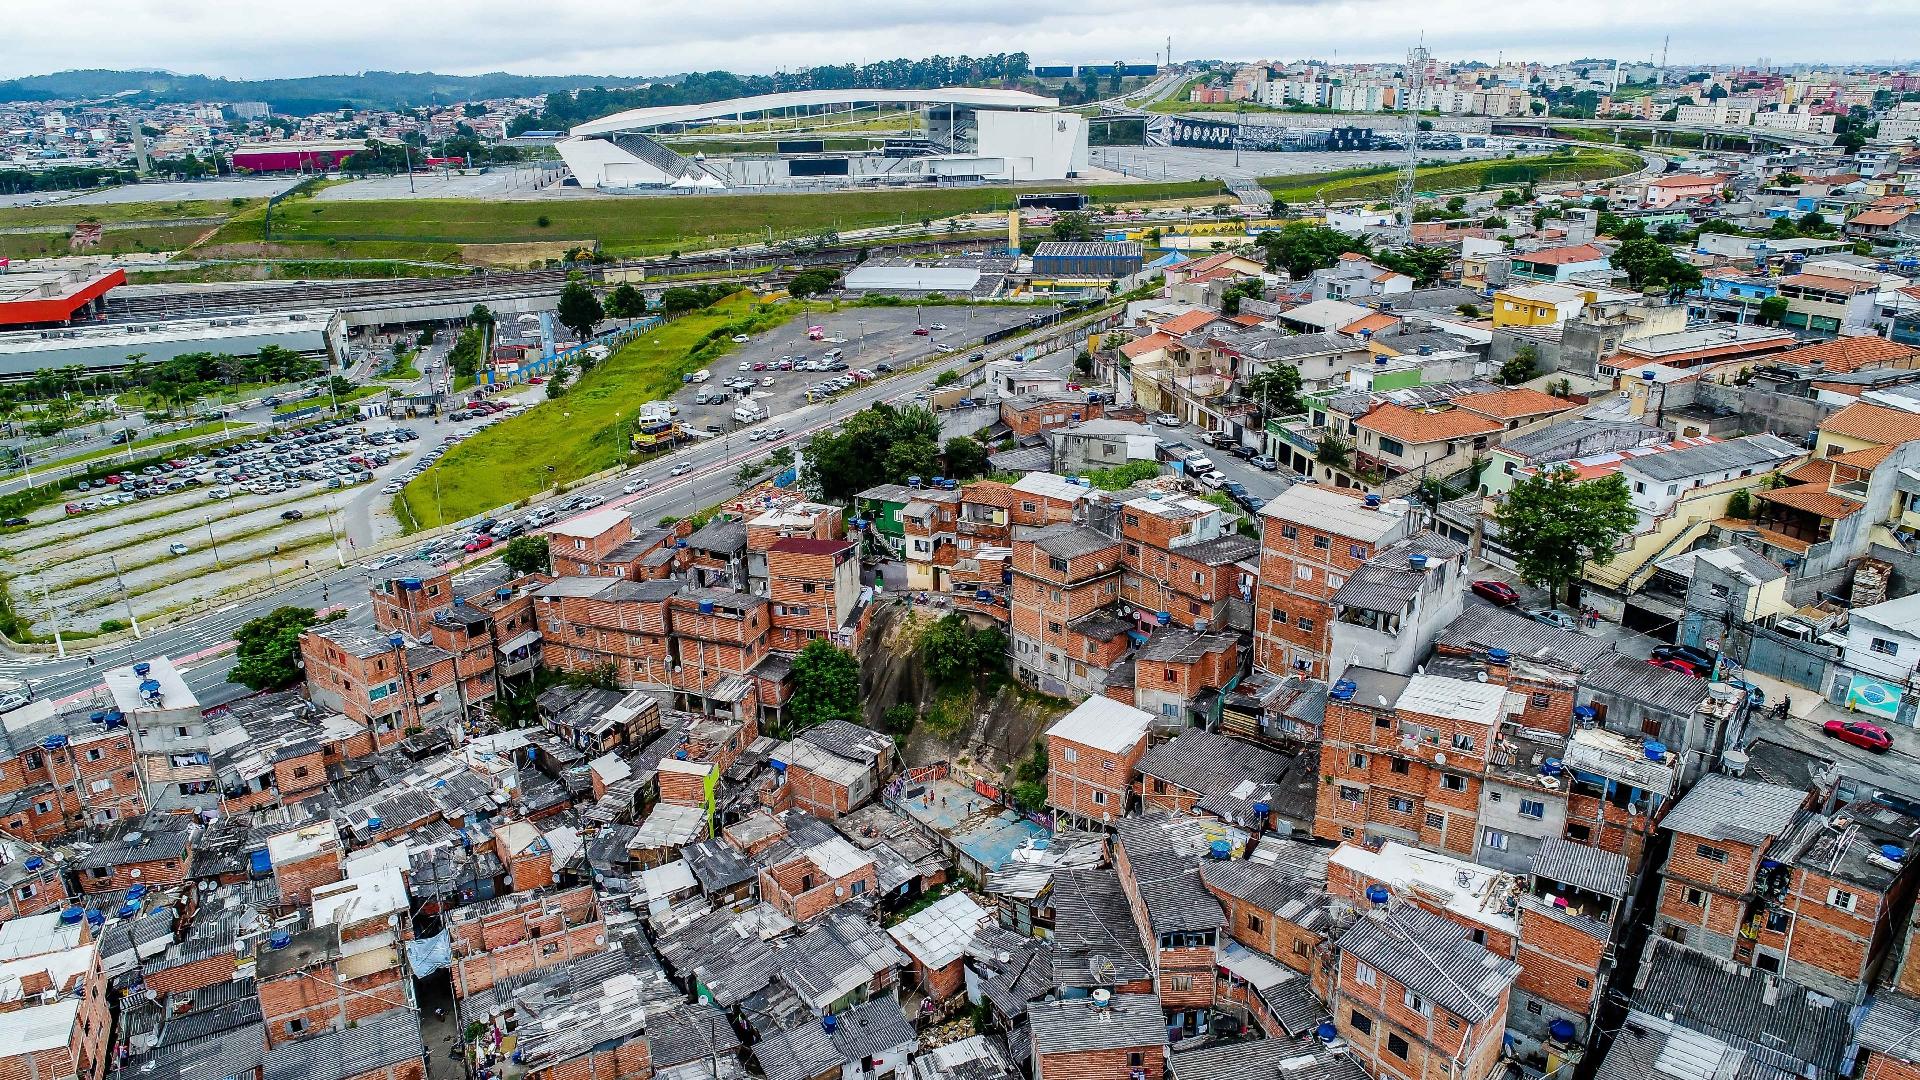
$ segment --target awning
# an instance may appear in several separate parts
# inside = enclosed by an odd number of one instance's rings
[[[499,651],[504,654],[510,654],[536,643],[542,639],[539,630],[527,630],[513,637],[499,646]]]

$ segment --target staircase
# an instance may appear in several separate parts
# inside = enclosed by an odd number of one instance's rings
[[[1272,207],[1274,197],[1254,179],[1241,177],[1229,180],[1225,186],[1238,198],[1241,205],[1265,208]]]
[[[658,169],[664,174],[666,183],[671,183],[691,174],[698,178],[704,176],[724,182],[724,178],[702,164],[676,152],[648,136],[636,132],[618,135],[613,141],[616,146],[644,162]]]

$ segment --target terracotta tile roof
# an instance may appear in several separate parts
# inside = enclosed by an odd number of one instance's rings
[[[1874,200],[1870,205],[1872,209],[1911,209],[1920,206],[1920,202],[1909,196],[1901,195],[1884,195]]]
[[[1217,312],[1205,309],[1195,309],[1165,320],[1158,324],[1158,329],[1161,333],[1179,336],[1194,332],[1223,317]]]
[[[1519,387],[1490,393],[1465,395],[1454,400],[1455,406],[1498,420],[1507,420],[1564,411],[1575,407],[1573,403],[1530,388]]]
[[[1877,287],[1871,283],[1856,281],[1850,279],[1810,273],[1802,273],[1782,277],[1779,281],[1779,285],[1790,285],[1849,294],[1871,291],[1875,291]]]
[[[965,484],[961,491],[962,503],[976,503],[1006,508],[1010,508],[1014,500],[1014,491],[1010,486],[1000,481],[982,480]]]
[[[1877,443],[1892,443],[1897,444],[1920,439],[1920,414],[1864,402],[1857,402],[1843,408],[1822,422],[1819,427],[1822,432],[1840,436],[1865,440]]]
[[[1176,339],[1164,333],[1155,332],[1144,337],[1136,339],[1122,346],[1119,351],[1130,359],[1166,348],[1176,343]]]
[[[1338,257],[1339,261],[1345,262],[1356,261],[1368,261],[1368,256],[1358,253],[1348,252],[1342,254]]]
[[[1796,483],[1824,485],[1831,483],[1833,470],[1830,459],[1815,458],[1781,474],[1787,479]]]
[[[1872,209],[1861,213],[1848,220],[1845,224],[1878,227],[1889,227],[1899,224],[1915,212],[1911,207],[1892,207],[1883,209]]]
[[[1242,326],[1253,327],[1262,325],[1266,320],[1261,316],[1248,313],[1231,316],[1229,321]]]
[[[1548,248],[1532,252],[1513,254],[1513,260],[1537,264],[1561,265],[1601,260],[1608,258],[1605,252],[1590,244],[1582,244],[1568,247]]]
[[[1897,444],[1883,443],[1863,450],[1853,451],[1834,456],[1830,460],[1836,463],[1869,470],[1886,460],[1897,448]]]
[[[1389,328],[1399,325],[1400,319],[1387,314],[1375,312],[1339,328],[1339,332],[1351,335],[1367,332],[1377,335]]]
[[[1501,423],[1467,410],[1456,408],[1429,412],[1411,409],[1395,404],[1383,404],[1357,421],[1357,425],[1406,444],[1414,445],[1497,433],[1504,427]]]
[[[1675,174],[1656,178],[1648,183],[1648,187],[1671,188],[1691,188],[1704,186],[1721,187],[1729,178],[1722,174]]]
[[[1176,272],[1188,274],[1203,273],[1226,265],[1232,261],[1242,257],[1233,252],[1220,252],[1173,267]]]
[[[1754,495],[1763,500],[1794,508],[1831,520],[1843,519],[1862,509],[1861,504],[1834,494],[1818,485],[1809,484],[1773,490],[1755,490]]]
[[[1231,267],[1217,267],[1212,269],[1188,275],[1187,281],[1198,283],[1243,276],[1240,272]]]
[[[1842,373],[1855,371],[1870,364],[1885,363],[1913,358],[1920,350],[1876,336],[1862,335],[1837,338],[1788,351],[1778,358],[1785,362],[1804,364],[1821,364],[1827,372]]]

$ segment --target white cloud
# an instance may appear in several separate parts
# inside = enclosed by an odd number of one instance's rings
[[[437,3],[337,0],[316,4],[226,0],[67,0],[54,17],[8,20],[0,73],[10,76],[81,67],[152,68],[246,78],[284,77],[369,70],[635,75],[721,68],[754,72],[920,55],[1025,51],[1038,63],[1150,61],[1172,34],[1175,58],[1390,60],[1401,55],[1422,35],[1438,57],[1562,60],[1585,56],[1649,57],[1671,33],[1673,62],[1892,62],[1886,50],[1920,39],[1920,7],[1909,0],[1857,0],[1840,8],[1810,9],[1795,0],[1703,0],[1679,7],[1666,0],[1615,0],[1602,4],[1533,4],[1524,10],[1480,0],[1055,0],[1042,4],[1004,0],[786,0],[559,0],[443,0]]]

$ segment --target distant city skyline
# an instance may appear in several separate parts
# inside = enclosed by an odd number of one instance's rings
[[[1669,34],[1671,64],[1902,64],[1884,53],[1892,43],[1920,41],[1920,6],[1905,0],[1860,0],[1843,8],[1813,9],[1785,0],[1704,0],[1685,6],[1654,0],[1622,0],[1606,5],[1535,5],[1517,19],[1512,8],[1462,0],[1296,0],[1168,4],[1161,0],[1059,0],[1043,5],[994,0],[959,5],[949,0],[798,0],[777,6],[736,0],[659,0],[647,6],[608,0],[569,0],[550,6],[500,0],[454,0],[433,6],[345,0],[324,4],[280,5],[203,0],[163,5],[133,0],[72,0],[53,18],[14,20],[0,65],[0,79],[80,68],[149,69],[241,79],[292,78],[376,70],[479,74],[644,76],[717,69],[753,73],[908,57],[1025,51],[1035,64],[1156,61],[1173,35],[1173,59],[1394,61],[1420,39],[1441,60],[1524,59],[1552,63],[1587,57],[1656,61]]]

